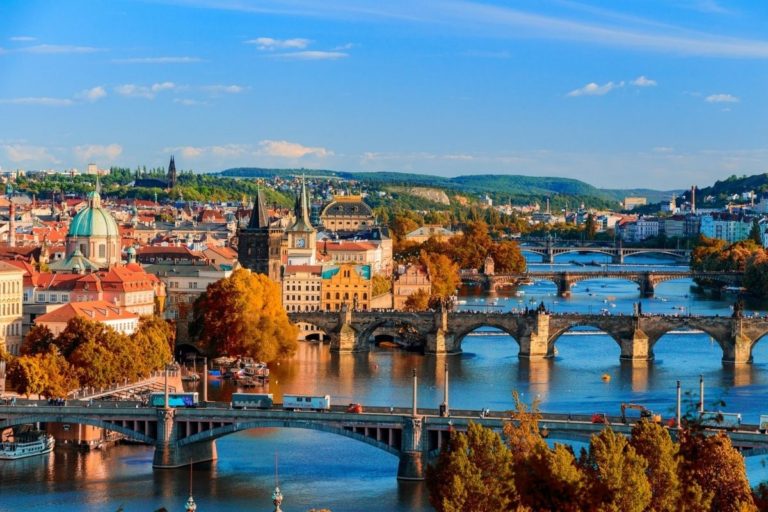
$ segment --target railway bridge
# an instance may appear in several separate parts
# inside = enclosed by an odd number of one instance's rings
[[[621,243],[611,246],[598,242],[561,245],[556,245],[550,240],[539,241],[533,240],[526,240],[521,243],[520,251],[541,255],[543,263],[554,263],[556,256],[572,253],[590,253],[607,255],[611,257],[611,262],[615,264],[623,264],[626,257],[635,255],[652,254],[668,256],[684,262],[690,261],[691,251],[687,249],[631,247],[624,248]]]
[[[573,285],[582,281],[596,279],[619,279],[637,283],[639,287],[640,294],[645,297],[653,296],[657,285],[663,282],[680,279],[695,279],[719,283],[726,285],[740,285],[743,278],[743,272],[657,271],[631,271],[619,270],[569,271],[543,271],[507,274],[485,274],[477,272],[462,272],[461,277],[463,284],[479,284],[490,290],[509,285],[516,285],[533,279],[544,280],[550,280],[556,284],[559,296],[564,297],[570,296]]]
[[[30,423],[53,423],[91,425],[120,433],[130,439],[154,446],[153,468],[180,468],[190,464],[216,460],[216,439],[230,434],[255,428],[299,428],[326,432],[347,437],[383,450],[399,458],[397,477],[404,480],[420,480],[424,478],[427,464],[434,460],[452,432],[466,430],[470,421],[501,431],[510,414],[502,411],[488,413],[451,410],[443,416],[433,409],[409,408],[365,407],[365,413],[348,413],[344,407],[336,407],[329,411],[289,411],[276,407],[269,409],[231,409],[227,403],[203,402],[199,408],[153,408],[126,401],[106,401],[88,407],[86,402],[69,401],[66,406],[53,406],[44,401],[20,401],[15,405],[0,405],[0,430]],[[557,439],[572,440],[585,440],[605,427],[601,424],[593,424],[590,417],[561,414],[543,414],[540,426],[545,434]],[[735,445],[743,450],[768,450],[768,437],[753,429],[728,433]],[[629,435],[632,426],[618,422],[618,418],[610,418],[612,429]]]
[[[419,334],[419,349],[426,353],[460,353],[463,339],[476,329],[487,327],[498,329],[512,337],[519,344],[519,358],[540,359],[554,357],[557,340],[566,332],[576,327],[590,327],[605,333],[617,343],[621,351],[621,360],[650,360],[654,359],[653,348],[660,338],[671,331],[690,330],[703,331],[712,337],[723,350],[722,362],[730,364],[747,364],[752,362],[752,349],[759,340],[768,333],[768,318],[753,318],[710,316],[627,315],[563,314],[551,314],[544,310],[523,313],[501,312],[451,312],[444,310],[425,312],[371,311],[353,311],[345,307],[338,312],[293,312],[288,315],[293,322],[305,322],[324,332],[333,352],[350,352],[370,350],[372,335],[378,329],[396,329],[404,327]]]

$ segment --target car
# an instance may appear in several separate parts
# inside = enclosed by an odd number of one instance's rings
[[[348,407],[346,412],[359,414],[363,412],[363,407],[361,404],[357,403],[350,403]]]
[[[591,422],[595,424],[608,424],[609,422],[607,415],[604,413],[594,413],[591,418]]]

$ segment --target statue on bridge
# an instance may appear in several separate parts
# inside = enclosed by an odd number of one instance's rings
[[[737,319],[743,318],[744,312],[744,306],[743,299],[739,298],[736,302],[733,307],[733,312],[732,317],[735,318],[739,318]]]

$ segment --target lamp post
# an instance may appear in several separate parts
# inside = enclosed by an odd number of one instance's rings
[[[415,417],[418,415],[417,408],[417,378],[416,369],[414,368],[412,372],[413,383],[412,396],[412,416]]]

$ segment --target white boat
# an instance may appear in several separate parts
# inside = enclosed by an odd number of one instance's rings
[[[53,449],[55,444],[55,440],[53,436],[49,434],[41,434],[34,436],[22,434],[17,441],[5,441],[0,444],[0,460],[12,460],[50,453]]]

